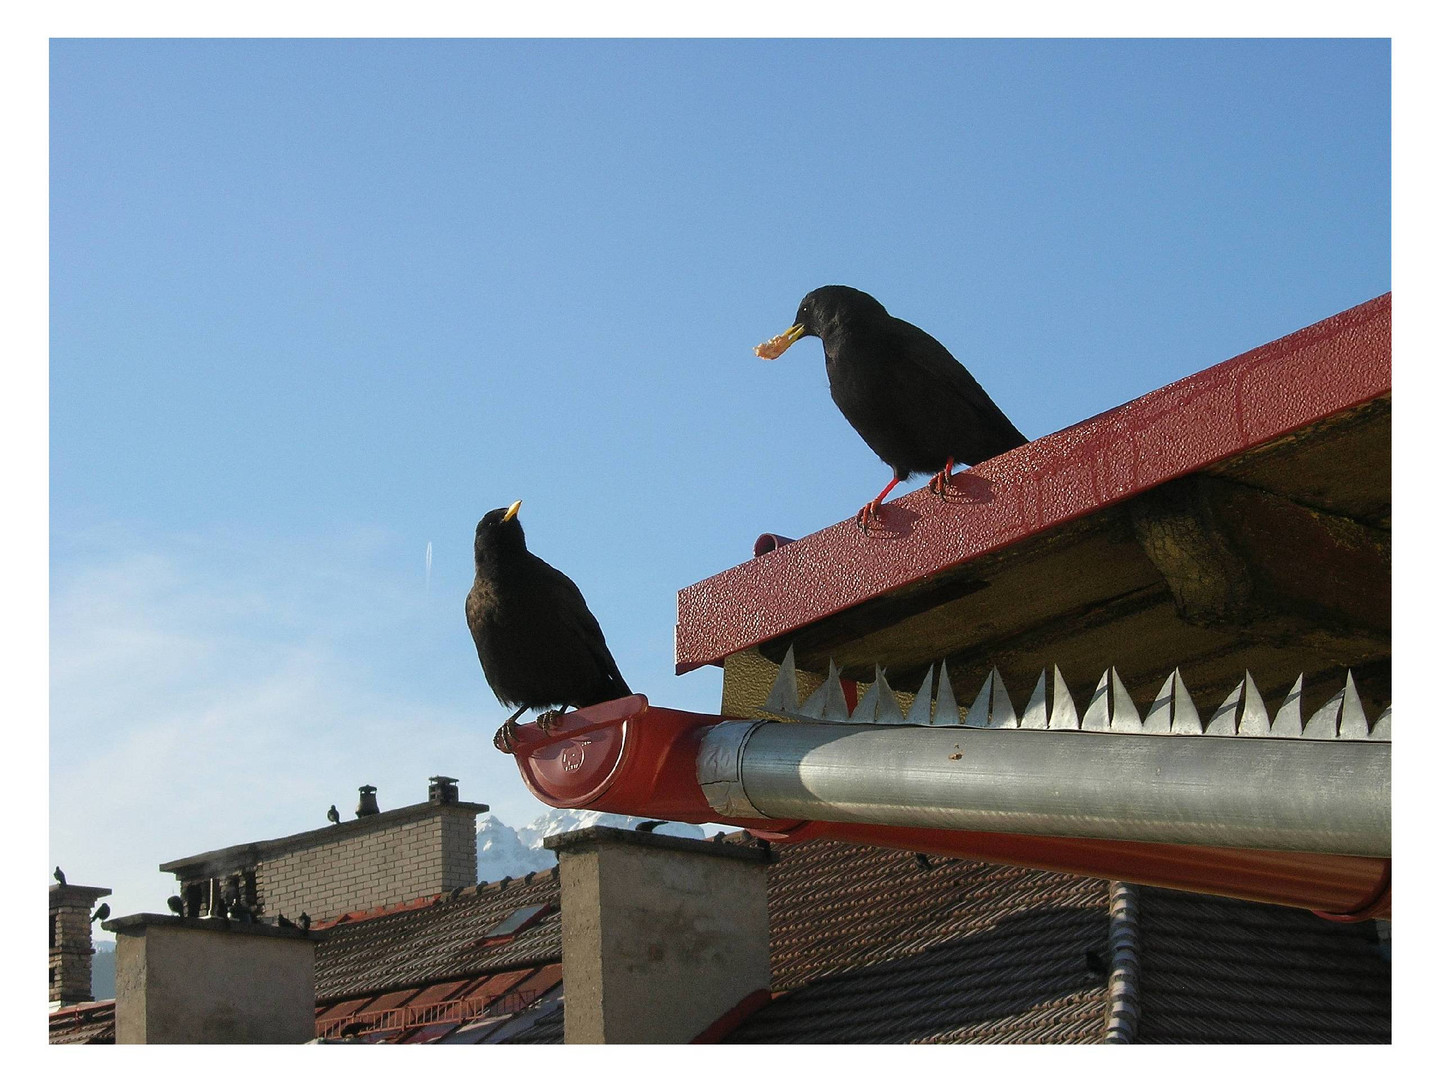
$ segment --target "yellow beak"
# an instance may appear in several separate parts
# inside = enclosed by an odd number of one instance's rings
[[[502,522],[507,522],[516,516],[521,506],[521,501],[517,500],[509,507],[502,519]]]
[[[777,358],[806,332],[803,324],[797,323],[781,334],[755,347],[754,353],[762,358],[772,360]]]

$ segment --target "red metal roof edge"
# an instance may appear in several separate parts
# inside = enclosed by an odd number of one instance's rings
[[[943,501],[923,488],[887,505],[881,525],[865,535],[848,519],[680,590],[677,599],[676,670],[679,675],[921,579],[1007,546],[1269,441],[1311,423],[1386,394],[1391,388],[1390,292],[976,466],[959,476],[960,498]]]
[[[447,894],[439,893],[433,895],[416,898],[412,900],[399,902],[391,905],[382,905],[374,908],[344,913],[329,920],[319,920],[312,922],[310,930],[320,930],[343,924],[349,924],[397,913],[431,906]]]
[[[420,897],[407,901],[344,913],[329,920],[312,921],[311,930],[320,930],[343,924],[350,924],[370,919],[430,906],[452,894],[447,892]],[[487,891],[502,891],[510,886],[530,884],[534,879],[546,874],[558,876],[558,866],[542,870],[533,871],[518,877],[509,876],[493,881],[482,881],[453,891],[454,895],[478,895]]]

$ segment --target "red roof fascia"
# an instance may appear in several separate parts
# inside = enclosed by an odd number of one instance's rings
[[[1270,441],[1286,433],[1388,393],[1391,387],[1391,297],[1389,293],[974,467],[958,476],[959,496],[942,501],[924,488],[885,506],[883,521],[866,536],[849,518],[679,591],[675,671],[684,673],[906,585],[1014,543]]]
[[[311,930],[326,929],[337,925],[354,923],[401,912],[427,907],[437,902],[443,894],[435,894],[410,900],[342,914],[332,919],[312,922]]]

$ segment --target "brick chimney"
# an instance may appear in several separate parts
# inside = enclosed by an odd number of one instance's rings
[[[768,855],[754,848],[603,827],[593,827],[546,838],[544,845],[558,853],[560,873],[566,1043],[688,1043],[758,991],[768,991],[770,980],[770,942],[766,883]]]
[[[259,923],[138,913],[105,922],[102,927],[116,934],[115,1042],[122,1044],[302,1043],[315,1038],[314,947],[318,934]]]
[[[427,801],[386,811],[379,810],[373,785],[361,787],[361,804],[354,819],[286,837],[230,847],[161,864],[160,870],[177,876],[186,915],[208,915],[211,898],[238,886],[251,911],[269,918],[283,914],[294,921],[303,911],[319,922],[350,912],[407,901],[474,884],[477,880],[475,817],[489,809],[486,805],[459,801],[457,781],[449,777],[431,777]]]
[[[67,884],[53,884],[49,888],[50,908],[50,1002],[65,1005],[92,1000],[92,957],[94,953],[92,934],[91,913],[97,899],[111,894],[111,889]]]

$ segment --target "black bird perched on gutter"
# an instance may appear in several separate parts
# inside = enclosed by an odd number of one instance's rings
[[[311,924],[311,918],[306,912],[302,912],[299,921],[301,929],[308,934]]]
[[[182,898],[177,895],[173,895],[167,898],[167,907],[175,914],[183,917],[184,913]]]
[[[508,507],[491,510],[478,522],[474,541],[475,579],[465,603],[467,620],[488,685],[503,705],[517,708],[496,735],[497,748],[508,750],[516,719],[529,708],[559,707],[537,718],[543,730],[567,707],[584,707],[631,694],[611,654],[599,625],[573,580],[528,551],[518,515],[519,500]]]
[[[943,496],[955,463],[973,465],[1028,442],[973,377],[940,342],[916,326],[892,316],[874,297],[848,286],[832,285],[816,289],[803,298],[792,327],[754,349],[761,358],[775,359],[797,340],[811,335],[821,338],[832,399],[867,444],[893,471],[893,480],[857,514],[857,522],[866,530],[871,519],[879,516],[881,502],[894,486],[917,472],[934,472],[930,488]]]
[[[108,903],[102,903],[95,911],[91,918],[91,922],[102,922],[110,917],[111,911]]]
[[[332,804],[326,814],[327,820],[333,824],[340,824],[340,816],[335,804]]]
[[[53,875],[54,879],[62,886],[67,884],[65,875],[61,868],[57,865],[54,870]]]

